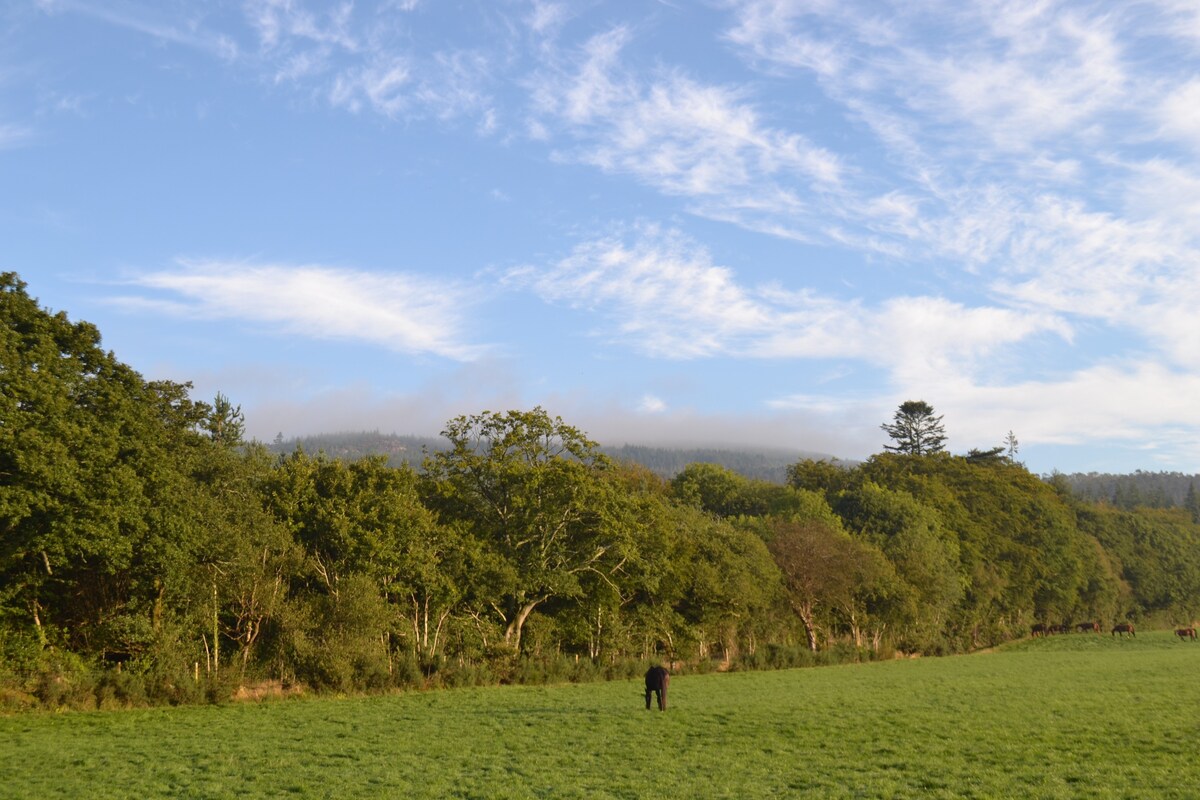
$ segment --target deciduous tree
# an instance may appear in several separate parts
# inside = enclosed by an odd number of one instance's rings
[[[430,502],[448,524],[461,521],[497,562],[493,575],[504,582],[490,606],[503,625],[506,644],[519,649],[523,625],[531,613],[550,598],[575,597],[581,593],[583,575],[610,581],[626,562],[632,541],[627,519],[621,512],[622,498],[610,479],[612,464],[584,434],[538,407],[531,411],[488,412],[451,419],[443,432],[451,448],[434,454],[424,463]]]

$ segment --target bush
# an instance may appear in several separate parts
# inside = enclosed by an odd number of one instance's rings
[[[0,625],[0,686],[22,687],[29,677],[36,672],[43,653],[43,645],[33,633],[6,629]]]
[[[123,669],[101,672],[95,686],[96,706],[102,710],[136,707],[149,705],[149,698],[143,676],[132,671]]]
[[[44,707],[55,709],[67,709],[86,710],[96,708],[96,676],[83,659],[74,653],[56,648],[49,648],[42,653],[33,676],[32,693]]]
[[[30,693],[9,687],[0,687],[0,713],[31,710],[37,706],[37,698]]]
[[[494,685],[501,682],[488,663],[468,663],[451,666],[438,673],[434,678],[434,684],[448,688],[461,688],[479,686]]]
[[[752,654],[744,654],[731,665],[732,670],[771,670],[797,668],[814,666],[818,657],[805,645],[769,644],[759,648]]]

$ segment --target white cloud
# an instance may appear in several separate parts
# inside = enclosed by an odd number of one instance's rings
[[[32,138],[32,130],[25,126],[7,123],[0,123],[0,150],[21,146],[27,142]]]
[[[707,254],[673,231],[663,234],[651,227],[644,238],[630,246],[617,237],[581,244],[572,254],[548,270],[510,273],[509,283],[529,285],[544,300],[603,311],[615,325],[612,335],[647,353],[662,357],[687,358],[728,352],[745,336],[759,333],[768,322],[768,311],[734,282],[731,271],[712,264]]]
[[[310,12],[295,0],[251,0],[244,5],[246,18],[258,33],[260,45],[265,50],[289,46],[290,42],[297,39],[334,46],[352,52],[359,50],[360,43],[350,29],[353,12],[353,3],[345,2],[339,3],[322,14]]]
[[[405,110],[412,99],[406,91],[410,78],[409,69],[403,59],[381,60],[344,71],[335,77],[329,91],[329,102],[336,107],[344,107],[356,114],[365,106],[386,116],[395,117]]]
[[[533,0],[532,9],[528,18],[528,24],[531,30],[540,35],[551,36],[555,34],[568,17],[568,11],[565,4],[558,2],[546,2],[542,0]]]
[[[229,36],[181,21],[171,20],[159,8],[117,7],[112,3],[89,2],[85,0],[41,0],[37,5],[45,13],[76,13],[91,17],[112,25],[136,31],[162,42],[180,45],[202,51],[226,61],[232,62],[240,57],[241,53],[235,40]]]
[[[667,72],[650,81],[643,81],[622,65],[621,55],[633,35],[623,27],[590,38],[581,49],[579,61],[559,74],[538,80],[533,97],[544,117],[537,123],[544,132],[548,117],[556,118],[576,144],[564,151],[565,157],[611,172],[627,174],[663,192],[695,200],[694,212],[720,219],[736,219],[751,227],[762,223],[763,216],[788,230],[802,221],[806,203],[815,196],[836,206],[847,202],[840,198],[844,168],[838,156],[800,135],[766,124],[739,88],[704,84],[678,72]]]
[[[1161,131],[1164,136],[1184,143],[1196,150],[1200,150],[1200,79],[1193,79],[1173,88],[1163,99],[1157,111]]]
[[[1200,374],[1170,370],[1158,364],[1112,362],[1082,369],[1059,380],[1025,382],[1003,386],[984,386],[965,383],[951,383],[939,386],[939,408],[958,417],[964,434],[984,441],[989,433],[997,441],[1009,427],[1031,441],[1044,443],[1079,444],[1100,438],[1123,444],[1163,439],[1164,429],[1190,430],[1179,443],[1180,448],[1194,448],[1200,441],[1200,408],[1193,401],[1200,391]]]
[[[1138,59],[1140,48],[1161,48],[1170,28],[1199,18],[1192,5],[1173,1],[1113,7],[1032,0],[869,4],[748,0],[733,5],[736,21],[728,35],[752,64],[778,80],[794,81],[810,70],[828,101],[862,123],[883,149],[892,190],[872,196],[862,190],[842,193],[840,206],[795,205],[789,214],[824,214],[824,238],[846,248],[911,262],[948,258],[1009,305],[1120,329],[1142,338],[1129,343],[1178,364],[1195,367],[1200,347],[1186,311],[1200,292],[1200,241],[1191,222],[1200,206],[1200,177],[1189,157],[1169,161],[1173,145],[1200,146],[1200,88],[1185,58],[1174,68],[1146,71]],[[756,222],[731,213],[723,217],[756,230],[787,234],[798,227],[779,210]],[[844,58],[812,60],[818,42],[831,43]],[[846,158],[845,174],[855,174],[857,165]]]
[[[221,262],[184,262],[179,269],[147,273],[130,282],[143,289],[165,292],[172,296],[166,299],[143,295],[118,299],[129,308],[145,308],[202,319],[233,319],[304,338],[358,340],[406,354],[430,354],[457,360],[477,359],[485,348],[463,342],[464,310],[472,295],[462,287],[416,275],[400,273],[376,274],[317,266],[258,265]]]
[[[841,4],[830,0],[819,0],[809,3],[797,3],[790,0],[755,0],[737,4],[738,17],[736,25],[727,33],[729,40],[752,51],[757,58],[791,68],[808,69],[823,77],[839,74],[845,67],[849,51],[827,30],[810,27],[812,22],[824,15],[836,14]]]
[[[174,16],[150,4],[128,4],[117,9],[84,0],[56,0],[43,6],[46,12],[69,12],[87,15],[143,34],[162,42],[205,51],[275,86],[294,88],[307,97],[322,98],[332,106],[356,113],[370,111],[391,118],[438,118],[479,117],[481,135],[494,130],[497,111],[487,89],[497,81],[492,62],[481,50],[431,47],[409,29],[408,13],[418,8],[416,0],[387,1],[367,11],[346,0],[331,4],[307,3],[302,0],[247,0],[242,5],[242,26],[232,25],[214,12]]]
[[[812,429],[844,430],[843,436],[830,450],[844,456],[859,457],[879,451],[884,439],[876,425],[863,426],[863,420],[885,421],[902,400],[927,399],[944,418],[951,451],[961,453],[972,447],[999,446],[1008,431],[1013,431],[1026,449],[1043,449],[1055,446],[1076,447],[1100,443],[1109,455],[1136,448],[1163,468],[1194,469],[1196,448],[1200,447],[1200,409],[1192,400],[1200,390],[1200,376],[1145,363],[1111,362],[1084,368],[1056,379],[995,385],[953,376],[897,383],[886,395],[872,397],[797,395],[775,398],[768,405],[782,414],[795,416]]]
[[[661,398],[648,394],[643,396],[638,406],[638,410],[647,414],[661,414],[667,410],[667,404]]]
[[[1073,12],[1051,11],[1042,3],[1017,26],[1003,7],[986,10],[984,19],[999,35],[989,41],[971,38],[945,55],[911,51],[900,53],[892,79],[915,109],[968,124],[1002,150],[1029,151],[1053,138],[1055,147],[1062,147],[1063,139],[1089,135],[1089,123],[1103,123],[1102,115],[1123,106],[1129,83],[1111,19],[1101,15],[1085,18]]]
[[[609,324],[604,335],[654,357],[681,359],[714,356],[785,359],[851,358],[888,370],[896,382],[918,382],[949,374],[971,375],[983,370],[988,358],[1007,347],[1047,334],[1070,340],[1072,328],[1055,314],[998,307],[970,307],[938,297],[898,297],[871,308],[857,301],[840,300],[808,290],[787,291],[776,286],[743,287],[731,269],[713,263],[708,252],[676,231],[663,231],[652,226],[636,230],[632,244],[616,236],[580,244],[568,257],[542,271],[528,268],[509,274],[509,284],[527,286],[545,300],[599,312]]]

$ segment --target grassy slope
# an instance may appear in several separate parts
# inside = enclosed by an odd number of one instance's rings
[[[0,718],[0,794],[6,797],[588,797],[1139,797],[1196,797],[1200,791],[1200,763],[1195,758],[1200,737],[1200,646],[1159,633],[1126,640],[1079,634],[1017,644],[991,654],[779,672],[676,677],[667,714],[643,711],[640,687],[629,681],[600,685],[465,690],[371,698],[303,700],[252,705]]]

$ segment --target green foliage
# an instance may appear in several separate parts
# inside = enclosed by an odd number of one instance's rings
[[[673,493],[680,501],[721,517],[745,515],[761,515],[765,509],[755,493],[753,483],[723,467],[713,464],[691,464],[683,469],[671,482]]]
[[[637,522],[623,513],[623,499],[609,479],[613,465],[584,434],[538,408],[530,412],[487,413],[451,420],[443,434],[451,443],[451,450],[434,453],[426,463],[427,498],[445,525],[463,524],[481,545],[499,594],[490,604],[504,626],[504,641],[519,649],[523,625],[531,612],[549,599],[579,597],[589,575],[611,581],[633,548],[629,526]]]
[[[581,432],[539,408],[459,417],[447,422],[443,444],[429,448],[421,470],[377,456],[345,460],[298,449],[283,455],[244,441],[241,409],[220,393],[211,404],[191,401],[187,384],[146,381],[102,349],[96,328],[41,309],[11,272],[0,279],[0,581],[0,707],[90,708],[227,701],[238,688],[265,682],[345,693],[408,687],[590,679],[625,675],[632,665],[659,658],[696,671],[883,657],[895,651],[935,654],[995,645],[1027,635],[1031,622],[1138,620],[1165,626],[1193,622],[1200,613],[1200,529],[1193,486],[1181,508],[1085,501],[1062,474],[1042,481],[1014,462],[1015,436],[1005,458],[997,448],[956,458],[942,451],[940,419],[922,402],[901,405],[892,449],[856,466],[805,460],[788,467],[786,485],[745,476],[715,461],[687,465],[668,480],[646,466],[615,462]]]
[[[207,432],[214,442],[227,447],[235,446],[243,443],[243,437],[245,428],[244,417],[240,406],[234,406],[227,396],[218,393],[207,417],[202,424],[202,428]]]
[[[839,496],[836,509],[848,529],[879,549],[894,568],[897,581],[889,587],[886,617],[898,635],[898,645],[909,650],[922,650],[934,643],[963,597],[967,577],[962,574],[958,539],[946,530],[941,517],[932,507],[922,504],[906,492],[885,489],[868,480]]]
[[[839,491],[853,479],[853,472],[847,466],[827,461],[802,460],[788,467],[786,483],[794,488],[825,493],[834,494]]]

